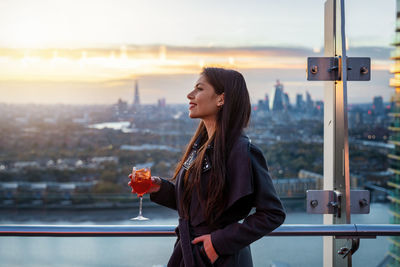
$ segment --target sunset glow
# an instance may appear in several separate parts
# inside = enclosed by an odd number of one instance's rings
[[[77,49],[73,50],[61,49],[31,49],[27,50],[11,49],[0,49],[0,67],[4,70],[0,74],[0,80],[55,80],[60,81],[64,80],[81,81],[99,81],[144,75],[155,74],[197,73],[206,65],[212,65],[245,69],[259,68],[264,69],[272,68],[277,69],[296,69],[305,68],[305,62],[304,57],[292,55],[283,56],[272,50],[265,49],[260,51],[233,50],[229,51],[222,49],[218,52],[208,51],[187,51],[183,49],[175,48],[169,54],[167,46],[153,47],[138,47],[130,49],[125,45],[118,49],[87,49],[83,50]]]

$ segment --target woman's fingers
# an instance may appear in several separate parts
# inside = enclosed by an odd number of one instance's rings
[[[212,244],[211,237],[210,233],[205,235],[203,235],[196,238],[192,241],[192,244],[197,244],[195,243],[203,242],[203,246],[206,253],[206,254],[212,263],[214,263],[218,257],[218,255],[215,250]]]
[[[200,242],[203,242],[204,240],[204,236],[198,236],[200,237],[196,237],[196,238],[192,240],[192,244],[196,244]]]

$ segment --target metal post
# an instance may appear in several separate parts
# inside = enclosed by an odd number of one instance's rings
[[[329,81],[325,82],[324,111],[324,190],[336,190],[340,196],[338,200],[341,211],[337,214],[324,214],[324,224],[350,224],[350,188],[349,165],[348,134],[347,101],[347,60],[340,59],[346,59],[346,52],[344,24],[344,0],[327,0],[325,3],[325,37],[324,52],[326,57],[335,57],[339,58],[338,64],[340,79],[335,81]],[[323,261],[325,267],[336,266],[352,266],[351,253],[344,257],[338,253],[342,248],[351,247],[349,240],[332,237],[324,237],[324,250]]]

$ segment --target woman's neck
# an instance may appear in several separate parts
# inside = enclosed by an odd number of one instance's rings
[[[206,128],[209,140],[212,137],[215,131],[215,129],[216,121],[214,120],[203,120],[203,122]]]

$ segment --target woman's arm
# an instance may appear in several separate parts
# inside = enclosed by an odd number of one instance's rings
[[[261,238],[272,231],[283,223],[285,219],[285,214],[284,209],[278,197],[273,185],[272,180],[269,174],[266,161],[261,151],[250,143],[250,154],[252,179],[254,188],[253,195],[254,200],[253,205],[256,209],[255,213],[245,218],[243,223],[235,223],[228,225],[223,229],[219,229],[211,233],[211,237],[212,243],[216,251],[219,255],[232,254],[244,247]],[[241,179],[249,179],[249,177],[241,177]]]
[[[165,179],[158,177],[153,176],[152,181],[156,186],[154,187],[154,191],[151,191],[150,196],[151,201],[161,205],[172,209],[177,210],[175,191],[175,184]]]

